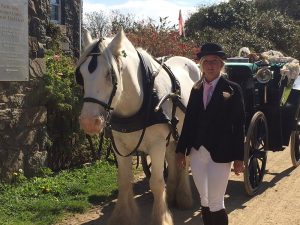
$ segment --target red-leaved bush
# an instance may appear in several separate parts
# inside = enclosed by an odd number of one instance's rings
[[[167,28],[163,25],[159,26],[156,26],[150,23],[149,24],[137,26],[137,29],[131,31],[126,34],[129,39],[135,47],[140,47],[148,51],[151,55],[155,57],[168,56],[173,56],[175,55],[180,56],[184,56],[194,60],[196,54],[199,50],[195,42],[179,35],[178,31],[174,28]]]

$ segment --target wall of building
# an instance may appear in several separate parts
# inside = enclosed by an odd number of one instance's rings
[[[15,171],[23,170],[25,175],[29,177],[37,174],[42,167],[47,166],[47,144],[49,140],[47,138],[47,110],[45,106],[45,100],[43,97],[44,86],[43,77],[46,72],[46,68],[44,56],[45,48],[48,39],[50,38],[46,36],[46,29],[49,22],[50,0],[41,1],[39,0],[28,0],[29,6],[28,12],[29,14],[29,54],[30,58],[29,63],[29,81],[23,82],[6,82],[0,81],[0,176],[1,180],[10,181]],[[80,5],[78,0],[65,0],[65,16],[66,34],[69,40],[70,54],[77,56],[79,55],[79,28],[80,24],[79,19]]]

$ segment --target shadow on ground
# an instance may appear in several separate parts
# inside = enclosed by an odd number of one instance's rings
[[[192,186],[192,190],[194,202],[193,208],[188,210],[180,210],[170,207],[171,211],[173,215],[174,225],[203,225],[201,218],[200,206],[200,202],[198,193],[192,180],[192,177],[190,176]],[[229,213],[237,209],[241,209],[245,208],[245,203],[249,201],[252,197],[248,196],[245,191],[244,186],[244,182],[240,180],[229,180],[228,186],[225,199],[225,203],[227,212]],[[134,192],[136,196],[137,203],[141,208],[140,212],[143,219],[143,225],[148,225],[146,221],[150,221],[150,214],[152,209],[153,197],[149,187],[148,179],[144,178],[146,179],[141,180],[134,184]],[[111,201],[103,205],[101,212],[98,219],[84,223],[81,225],[106,225],[115,205],[115,201]],[[266,189],[271,188],[279,181],[283,178],[287,176],[292,172],[294,168],[292,167],[285,170],[280,173],[272,174],[274,178],[268,182],[263,182],[262,187],[258,191],[256,195],[259,195],[265,191]],[[97,198],[97,196],[93,196],[93,198]]]

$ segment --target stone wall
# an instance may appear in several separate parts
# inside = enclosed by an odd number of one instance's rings
[[[79,53],[80,45],[79,47],[80,40],[79,36],[80,24],[80,11],[81,5],[80,0],[65,0],[64,13],[63,15],[65,19],[64,20],[67,30],[66,34],[70,42],[70,49],[73,54],[75,57],[79,57],[80,51]]]
[[[36,175],[39,171],[41,167],[47,166],[47,144],[49,141],[47,138],[47,110],[45,106],[45,100],[43,96],[44,90],[43,76],[46,72],[46,67],[44,57],[44,48],[49,37],[46,36],[46,28],[49,21],[49,12],[50,8],[49,0],[44,1],[36,0],[28,0],[29,4],[28,14],[29,12],[29,54],[30,58],[29,63],[29,81],[25,82],[6,82],[0,81],[0,176],[1,180],[8,181],[12,179],[13,173],[23,169],[25,176],[30,177]],[[70,49],[73,55],[79,55],[79,49],[79,5],[78,0],[66,0],[66,7],[68,7],[65,20],[67,28],[67,34],[70,41]]]

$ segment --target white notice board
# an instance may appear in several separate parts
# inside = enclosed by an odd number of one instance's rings
[[[29,55],[28,38],[28,0],[0,0],[0,81],[29,81],[29,60],[28,53]]]

